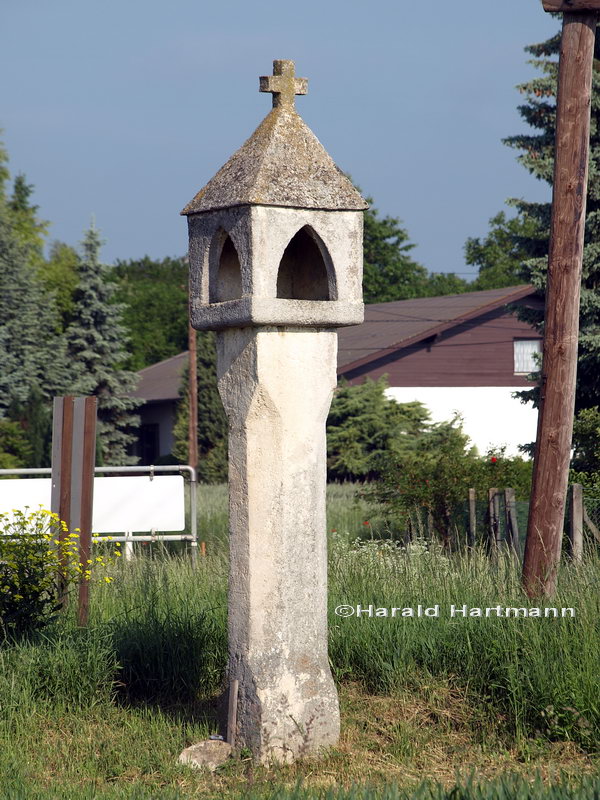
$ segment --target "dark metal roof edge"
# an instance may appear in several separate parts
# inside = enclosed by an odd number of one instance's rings
[[[137,374],[141,376],[142,374],[161,366],[172,360],[179,359],[189,354],[189,350],[185,350],[173,356],[167,358],[143,368],[137,371]]]
[[[454,327],[473,318],[520,299],[536,291],[535,287],[528,285],[518,290],[487,303],[452,319],[435,325],[419,333],[398,341],[391,345],[347,364],[338,366],[337,373],[342,374],[365,365],[399,349],[404,348]]]

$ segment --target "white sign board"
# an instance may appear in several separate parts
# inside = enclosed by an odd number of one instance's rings
[[[155,476],[151,479],[147,476],[105,477],[94,479],[94,501],[92,530],[94,534],[127,532],[172,531],[185,530],[184,476]],[[0,513],[9,513],[16,509],[32,511],[42,507],[50,510],[51,478],[37,479],[20,479],[0,480]]]

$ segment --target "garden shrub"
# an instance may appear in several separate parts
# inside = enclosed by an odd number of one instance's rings
[[[79,579],[90,580],[93,567],[105,567],[108,563],[104,556],[99,556],[85,564],[79,562],[79,531],[69,532],[66,524],[50,511],[40,509],[26,514],[20,510],[0,514],[0,625],[5,636],[19,635],[43,627],[53,620],[62,606],[65,592]],[[106,575],[105,580],[109,582],[113,579]]]

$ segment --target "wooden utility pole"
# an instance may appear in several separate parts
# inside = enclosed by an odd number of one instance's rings
[[[546,299],[541,391],[532,488],[523,571],[523,585],[528,597],[551,596],[555,590],[560,559],[573,423],[579,322],[579,306],[586,205],[593,55],[600,0],[542,0],[545,11],[564,11],[559,67],[552,211]]]
[[[198,463],[198,401],[197,378],[197,345],[196,330],[189,324],[188,330],[189,358],[189,380],[188,385],[189,407],[188,440],[188,464],[197,469]]]

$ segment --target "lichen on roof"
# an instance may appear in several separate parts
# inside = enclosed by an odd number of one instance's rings
[[[264,205],[327,210],[364,210],[367,204],[344,173],[338,168],[319,141],[295,110],[294,95],[306,93],[306,80],[295,78],[293,61],[274,61],[274,76],[260,78],[260,91],[273,92],[273,108],[253,134],[182,211],[183,216],[240,205]]]

